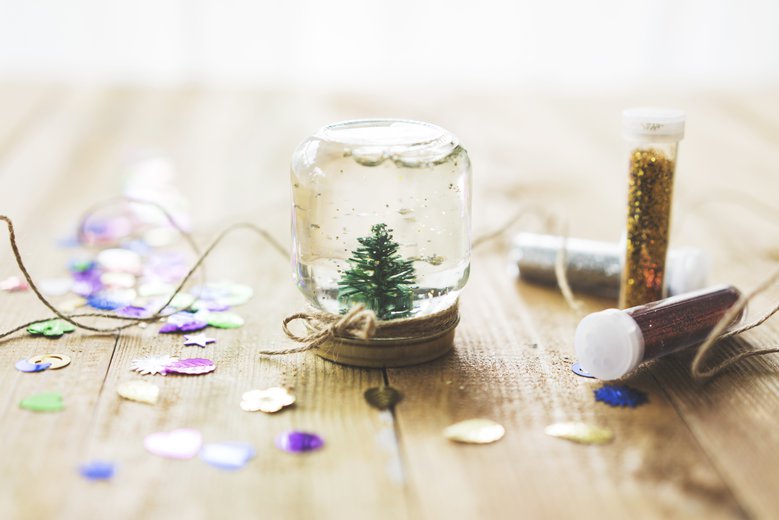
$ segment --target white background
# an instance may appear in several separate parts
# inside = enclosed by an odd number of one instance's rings
[[[605,90],[642,87],[759,88],[779,85],[779,0],[535,0],[380,0],[0,0],[0,81],[34,81],[80,83],[121,83],[153,85],[290,86],[300,87],[449,86],[464,88],[491,86],[541,88],[570,91]]]

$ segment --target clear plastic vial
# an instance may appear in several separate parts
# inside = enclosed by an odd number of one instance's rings
[[[558,282],[556,272],[557,257],[565,247],[565,268],[566,278],[571,288],[575,291],[615,299],[619,294],[624,261],[624,245],[617,242],[605,242],[532,233],[520,233],[514,237],[509,255],[512,268],[516,268],[521,279],[530,282],[556,286]],[[700,289],[707,285],[709,259],[702,250],[693,248],[669,249],[667,262],[666,285],[667,294],[672,296]]]
[[[741,296],[740,291],[732,286],[717,286],[622,310],[609,309],[591,314],[583,318],[577,327],[574,340],[574,348],[582,369],[598,379],[607,380],[617,379],[629,373],[641,364],[702,342],[732,306],[738,302]],[[733,322],[738,324],[745,316],[744,310]]]
[[[626,308],[662,299],[665,273],[665,263],[668,246],[673,186],[676,165],[678,145],[684,134],[685,114],[680,110],[659,108],[636,108],[623,111],[623,131],[629,147],[626,247],[619,303],[620,308]]]
[[[312,305],[324,311],[335,314],[343,313],[354,304],[361,303],[374,310],[380,319],[397,319],[432,314],[452,306],[468,279],[470,255],[471,170],[468,155],[452,134],[437,126],[421,122],[388,119],[347,121],[326,126],[302,142],[293,154],[291,170],[293,251],[296,284]]]

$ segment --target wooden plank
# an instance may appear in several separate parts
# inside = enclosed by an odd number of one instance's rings
[[[779,499],[773,491],[779,457],[774,447],[779,445],[779,432],[776,419],[779,415],[779,356],[773,355],[746,360],[704,385],[691,382],[689,370],[692,353],[688,352],[659,361],[651,371],[749,515],[758,518],[772,518],[779,509]],[[737,198],[732,205],[725,204],[728,194],[720,194],[725,200],[710,205],[705,213],[708,221],[687,230],[697,234],[706,249],[716,253],[719,261],[715,263],[714,279],[731,282],[744,290],[750,290],[776,269],[776,261],[761,253],[778,240],[776,224],[770,213],[738,207],[748,203],[758,210],[761,199],[769,206],[778,207],[767,195],[779,192],[779,181],[774,166],[779,158],[779,148],[776,144],[779,133],[779,112],[758,111],[747,98],[728,97],[702,101],[702,110],[711,117],[707,142],[701,143],[702,148],[716,151],[721,163],[716,178],[734,184],[733,194],[744,193],[754,200]],[[775,347],[779,342],[779,323],[774,319],[739,339],[729,342],[711,356],[712,363],[722,359],[725,355],[745,350]],[[750,316],[757,317],[779,298],[779,291],[773,289],[750,305]],[[702,186],[708,177],[699,171],[694,179]],[[738,176],[728,178],[727,172],[738,164]],[[727,128],[728,132],[723,136],[720,128]]]
[[[31,337],[23,333],[3,343],[0,353],[0,397],[2,448],[0,472],[6,484],[0,492],[0,503],[5,514],[12,518],[36,518],[57,516],[64,489],[60,483],[72,479],[84,446],[83,439],[108,367],[116,340],[112,335],[87,335],[77,332],[57,340]],[[24,139],[14,144],[3,157],[2,172],[4,181],[12,185],[3,198],[3,207],[15,220],[21,249],[33,275],[41,277],[61,274],[70,252],[53,249],[60,228],[56,225],[41,229],[48,223],[61,222],[76,215],[81,196],[94,198],[101,189],[100,177],[91,184],[86,182],[96,170],[69,169],[66,159],[86,136],[78,131],[90,112],[99,106],[102,97],[86,95],[76,96],[64,95],[50,105],[51,113],[41,118]],[[49,315],[31,294],[4,294],[0,295],[0,323],[3,330],[28,320]],[[14,369],[14,361],[47,352],[63,353],[70,356],[73,362],[68,367],[37,374],[23,374]],[[25,396],[46,391],[59,391],[64,395],[65,412],[41,414],[19,409],[18,404]],[[7,246],[3,246],[0,258],[3,276],[18,273]],[[41,485],[52,490],[51,500],[40,500]],[[57,190],[57,183],[61,177],[67,177],[69,182]],[[62,125],[72,127],[73,133],[62,133]]]

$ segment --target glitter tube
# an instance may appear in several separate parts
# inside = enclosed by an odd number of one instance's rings
[[[582,369],[598,379],[611,380],[620,378],[645,362],[683,349],[702,342],[725,314],[741,297],[741,293],[735,287],[723,285],[677,296],[623,310],[609,309],[591,314],[582,319],[577,327],[574,340],[574,348]],[[740,322],[746,312],[742,312],[731,325]]]
[[[677,110],[653,108],[638,108],[623,111],[623,128],[630,150],[628,173],[627,223],[625,261],[622,276],[619,304],[620,308],[626,308],[662,299],[670,223],[672,195],[678,143],[684,135],[685,113]]]
[[[621,275],[623,268],[624,245],[616,242],[604,242],[532,233],[520,233],[514,237],[509,256],[512,267],[517,270],[520,278],[525,281],[549,285],[558,284],[555,269],[558,254],[564,249],[566,278],[573,291],[609,298],[617,299],[620,289]],[[707,286],[708,258],[703,251],[693,248],[680,248],[669,250],[666,282],[667,294],[671,296],[700,289]]]

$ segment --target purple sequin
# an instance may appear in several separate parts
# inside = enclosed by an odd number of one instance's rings
[[[120,308],[116,311],[117,315],[125,317],[134,318],[143,318],[149,316],[153,313],[144,307],[128,305]]]
[[[291,453],[302,453],[317,450],[323,447],[324,443],[323,438],[318,435],[311,433],[296,431],[291,431],[282,433],[276,437],[276,446],[282,450]]]
[[[190,266],[185,256],[179,253],[159,253],[148,258],[143,271],[144,278],[148,281],[156,281],[166,283],[177,283],[188,273]]]
[[[192,375],[196,375],[208,373],[214,371],[216,367],[214,362],[212,360],[204,358],[190,358],[188,359],[183,359],[170,364],[165,367],[165,374],[173,373],[175,374]]]
[[[72,275],[74,282],[72,291],[80,296],[87,297],[97,293],[103,289],[103,285],[100,279],[100,270],[95,267],[92,263],[86,270],[80,271],[73,271]]]
[[[596,401],[600,401],[615,407],[627,407],[634,408],[649,402],[646,393],[630,387],[626,385],[620,385],[606,384],[594,391]]]
[[[160,328],[159,333],[176,333],[178,332],[183,333],[192,332],[204,329],[208,326],[207,322],[197,320],[194,320],[182,323],[173,323],[171,322],[163,324]]]

